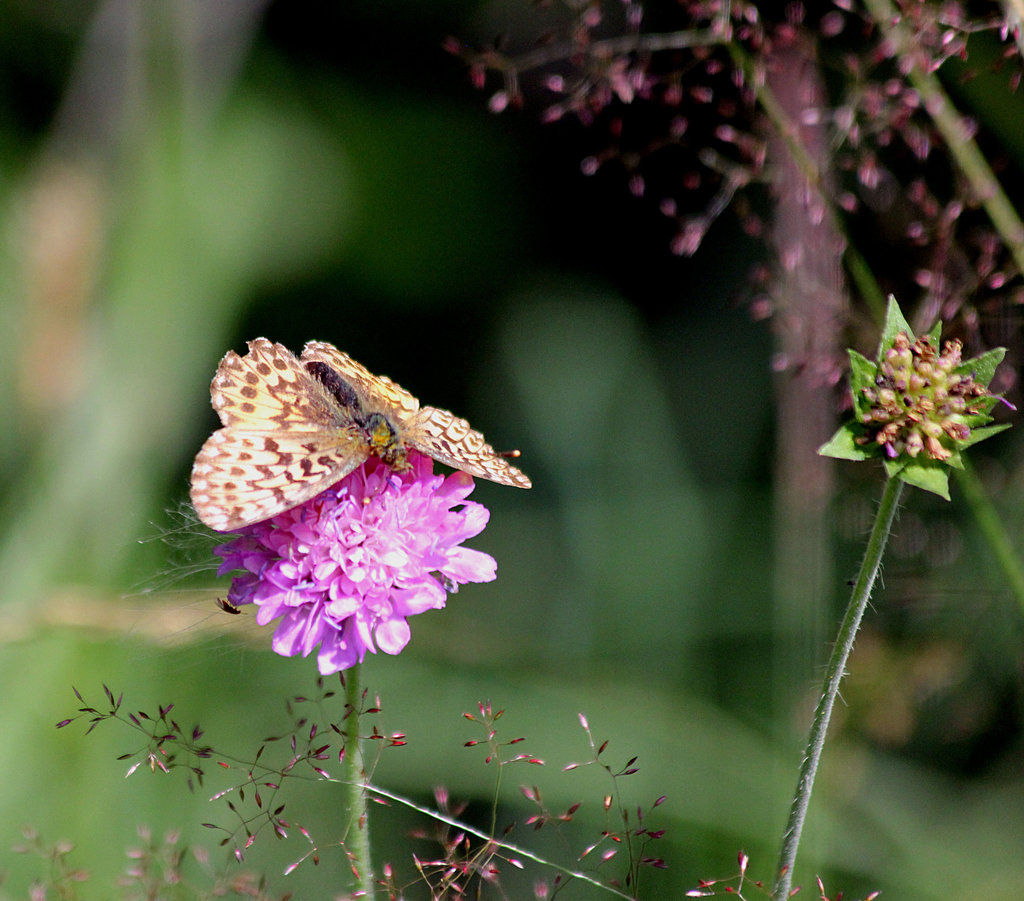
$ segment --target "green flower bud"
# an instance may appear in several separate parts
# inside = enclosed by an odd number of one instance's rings
[[[986,425],[992,421],[989,411],[1001,398],[988,392],[988,385],[1005,351],[999,348],[965,362],[962,358],[962,344],[959,340],[946,341],[938,351],[940,326],[916,338],[892,297],[875,363],[851,350],[851,388],[855,417],[818,451],[824,455],[853,460],[881,456],[890,477],[897,477],[948,498],[948,467],[962,468],[961,450],[1008,427]]]

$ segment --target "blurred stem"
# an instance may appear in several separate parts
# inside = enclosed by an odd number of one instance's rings
[[[1021,561],[1008,536],[1003,521],[996,511],[973,467],[967,459],[963,457],[964,468],[957,473],[957,483],[962,490],[979,526],[994,554],[1004,576],[1022,609],[1024,609],[1024,570],[1021,565]]]
[[[830,227],[838,234],[846,235],[844,224],[836,211],[833,201],[826,191],[821,170],[801,140],[799,125],[789,116],[773,90],[755,68],[753,61],[737,42],[730,42],[727,46],[734,63],[756,87],[758,103],[770,122],[777,135],[786,145],[793,162],[809,185],[818,193]],[[886,298],[866,261],[853,243],[846,238],[843,257],[849,274],[876,321],[881,324],[885,319]]]
[[[669,33],[628,34],[606,39],[594,41],[587,46],[586,53],[589,57],[606,61],[622,54],[642,52],[647,53],[715,46],[725,43],[729,33],[727,29],[710,28],[705,30],[685,30]],[[573,58],[580,55],[582,51],[579,43],[574,41],[546,45],[518,55],[508,56],[492,51],[487,54],[487,62],[503,72],[519,74]]]
[[[344,781],[349,791],[349,825],[346,831],[346,845],[358,892],[365,898],[372,899],[374,895],[374,884],[370,852],[369,827],[367,812],[366,778],[359,732],[359,715],[361,708],[360,665],[356,664],[345,673],[346,704],[344,760],[345,766]]]
[[[845,241],[827,214],[829,136],[824,123],[809,121],[806,112],[827,104],[826,88],[811,35],[798,30],[775,41],[765,62],[766,84],[789,122],[799,123],[798,142],[806,161],[826,177],[823,185],[813,187],[776,128],[768,128],[766,161],[773,174],[770,240],[776,262],[772,280],[774,341],[777,354],[787,365],[773,380],[776,419],[773,508],[772,683],[776,710],[788,711],[802,694],[806,679],[805,661],[818,650],[831,632],[828,598],[835,583],[828,510],[834,491],[833,462],[815,451],[834,427],[835,411],[830,379],[842,357],[842,337],[849,315],[842,256]],[[776,716],[780,730],[789,717]]]
[[[880,569],[883,554],[898,507],[903,485],[899,479],[889,479],[886,484],[860,569],[827,666],[822,695],[815,710],[781,849],[776,880],[772,893],[773,901],[787,901],[791,889],[793,868],[816,774],[821,757],[836,696],[875,580]]]
[[[1024,226],[976,143],[971,137],[964,119],[957,111],[934,72],[922,64],[921,56],[914,52],[914,38],[889,0],[866,0],[866,5],[880,30],[891,43],[898,58],[909,66],[907,77],[920,96],[928,113],[945,140],[954,158],[971,185],[974,194],[983,207],[1014,259],[1019,270],[1024,271]]]

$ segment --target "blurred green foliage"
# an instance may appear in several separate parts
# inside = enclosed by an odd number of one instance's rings
[[[722,223],[693,262],[668,257],[665,233],[620,185],[579,179],[580,132],[540,127],[531,111],[493,118],[440,45],[445,33],[473,33],[475,9],[467,4],[131,5],[18,1],[0,9],[0,212],[5,240],[0,263],[0,501],[0,676],[3,686],[0,895],[21,898],[41,866],[11,852],[23,823],[77,844],[76,863],[94,872],[80,897],[109,898],[139,823],[217,848],[201,822],[230,820],[209,798],[220,782],[189,795],[180,775],[123,775],[138,738],[108,723],[91,736],[52,727],[77,707],[71,684],[97,704],[105,682],[135,711],[174,701],[181,724],[199,722],[220,752],[251,756],[264,736],[284,729],[283,699],[312,690],[314,662],[274,658],[250,619],[217,613],[212,541],[177,520],[193,454],[215,422],[206,388],[221,354],[260,334],[297,349],[310,337],[329,340],[425,399],[465,415],[499,447],[519,447],[536,488],[527,494],[480,483],[475,496],[493,510],[490,528],[473,544],[498,558],[498,582],[462,590],[443,612],[420,617],[402,657],[370,660],[363,678],[383,699],[387,728],[409,734],[409,746],[384,753],[375,779],[426,803],[438,783],[486,811],[494,774],[471,749],[461,713],[489,697],[547,766],[506,776],[502,821],[529,815],[516,784],[543,784],[550,808],[585,802],[565,838],[538,847],[567,862],[603,829],[601,780],[559,768],[586,755],[579,711],[620,763],[638,754],[639,774],[622,781],[630,809],[669,795],[647,824],[668,830],[644,896],[679,897],[698,880],[731,873],[741,847],[753,855],[752,873],[767,882],[798,762],[796,755],[825,647],[814,643],[797,694],[773,691],[771,334],[732,304],[758,247]],[[900,899],[989,898],[1022,880],[1020,613],[985,577],[985,551],[959,513],[913,497],[903,521],[907,536],[931,535],[924,545],[897,541],[864,660],[844,690],[849,704],[813,802],[798,880],[855,896],[877,889]],[[340,851],[285,878],[282,870],[308,847],[297,836],[283,843],[262,836],[246,858],[281,893],[322,898],[347,884]],[[875,483],[848,481],[834,503],[839,570],[827,608],[841,604]],[[1005,509],[1020,521],[1019,441],[1003,435],[981,462]],[[408,828],[427,825],[382,809],[374,838],[380,857],[410,877]],[[326,841],[338,822],[334,790],[315,787],[294,805]],[[530,871],[511,896],[524,898],[538,873]]]

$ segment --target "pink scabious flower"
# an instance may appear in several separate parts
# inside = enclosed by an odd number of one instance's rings
[[[235,538],[214,551],[223,558],[218,574],[236,571],[227,599],[232,605],[256,604],[261,626],[279,618],[272,643],[275,651],[283,656],[308,655],[318,646],[318,670],[325,676],[361,662],[367,652],[399,653],[410,640],[409,615],[445,607],[448,592],[467,582],[484,582],[496,579],[496,560],[483,552],[461,547],[462,542],[480,533],[488,522],[490,512],[480,503],[465,501],[475,486],[472,477],[460,471],[447,476],[433,474],[433,460],[415,452],[408,453],[409,470],[398,472],[374,457],[311,501],[238,531]]]

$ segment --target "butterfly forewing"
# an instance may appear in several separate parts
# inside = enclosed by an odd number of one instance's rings
[[[420,408],[418,399],[386,376],[376,376],[346,354],[327,342],[311,341],[304,346],[301,357],[302,362],[318,361],[326,364],[336,371],[344,380],[354,388],[366,412],[384,412],[399,420],[393,424],[397,427]]]
[[[232,352],[224,356],[211,385],[211,400],[225,426],[206,440],[193,465],[191,497],[199,518],[214,530],[227,531],[261,521],[309,500],[362,463],[369,454],[365,442],[322,386],[285,347],[260,339],[249,343],[250,351],[243,358]]]
[[[316,383],[298,359],[282,345],[260,338],[248,343],[251,350],[243,357],[230,350],[222,359],[211,383],[211,402],[225,427],[237,426],[250,431],[272,431],[293,429],[315,431],[319,422],[330,412],[321,402],[318,409],[310,408],[323,400],[324,392],[316,390]]]
[[[467,421],[442,408],[424,407],[407,424],[407,430],[404,436],[409,445],[438,461],[466,472],[471,475],[514,487],[530,488],[532,484],[529,478],[500,455],[487,443],[482,433],[471,428]]]
[[[532,487],[529,478],[491,448],[481,433],[472,429],[466,421],[443,409],[429,407],[419,408],[419,400],[386,376],[377,376],[329,343],[313,341],[306,343],[301,360],[323,362],[332,368],[355,389],[366,411],[378,411],[387,413],[402,442],[438,461],[473,475],[511,486],[527,488]]]

